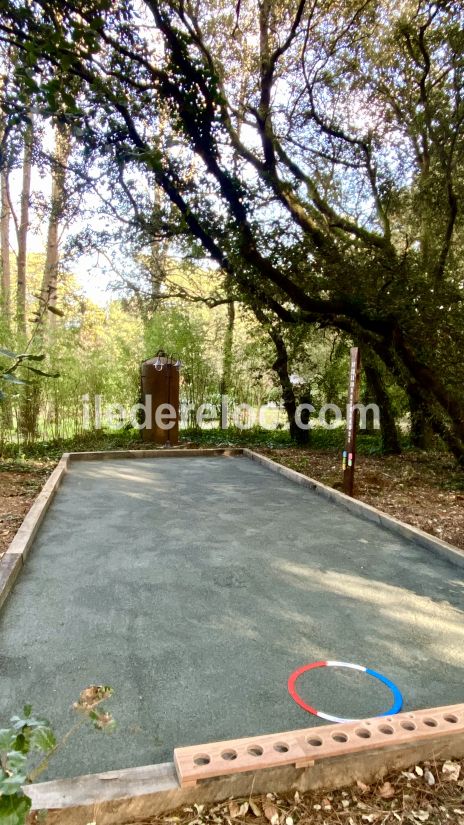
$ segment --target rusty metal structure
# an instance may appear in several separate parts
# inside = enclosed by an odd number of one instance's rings
[[[159,350],[155,356],[143,362],[141,366],[141,392],[142,402],[145,407],[145,426],[142,430],[142,437],[144,441],[167,447],[178,444],[179,422],[179,399],[180,377],[179,373],[181,365],[180,360],[166,354],[163,350]]]

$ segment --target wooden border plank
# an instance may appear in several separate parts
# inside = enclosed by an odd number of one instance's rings
[[[161,448],[154,449],[126,450],[94,451],[69,453],[69,459],[73,462],[82,461],[105,460],[117,459],[176,458],[209,457],[220,456],[230,457],[243,455],[243,448],[197,448],[193,449],[185,448]]]
[[[6,600],[22,568],[22,556],[19,554],[9,554],[8,556],[4,555],[0,560],[0,609]]]
[[[32,798],[34,810],[49,809],[48,822],[52,825],[80,825],[94,819],[97,811],[99,825],[117,825],[137,816],[150,816],[167,812],[192,801],[203,802],[219,801],[233,795],[238,796],[266,792],[271,785],[277,793],[292,789],[306,790],[342,787],[358,779],[368,782],[383,777],[388,770],[407,766],[423,759],[460,758],[464,756],[464,733],[451,730],[447,736],[440,732],[425,739],[408,738],[382,747],[309,761],[315,763],[309,767],[291,765],[276,765],[257,771],[235,772],[231,775],[209,778],[194,788],[180,788],[173,763],[103,773],[27,786],[25,790]],[[156,458],[218,456],[245,456],[363,517],[424,546],[442,553],[455,563],[464,565],[464,555],[456,548],[417,529],[404,524],[371,506],[350,498],[341,493],[246,448],[191,449],[182,449],[96,452],[64,454],[31,508],[2,560],[8,558],[0,572],[0,606],[5,599],[20,571],[28,551],[70,461],[99,460],[118,458]]]
[[[244,447],[243,455],[260,464],[271,471],[283,476],[293,482],[306,487],[328,500],[367,520],[378,524],[390,532],[412,541],[427,549],[435,552],[457,566],[464,567],[464,553],[456,547],[413,526],[406,524],[368,504],[345,494],[307,476],[278,463],[271,459]]]
[[[71,462],[90,460],[105,460],[117,458],[163,458],[224,456],[226,457],[243,455],[242,448],[212,448],[210,449],[158,449],[142,450],[85,452],[81,453],[64,453],[34,501],[15,535],[0,561],[0,609],[4,603],[13,586],[30,551],[39,528]]]
[[[3,557],[13,554],[21,556],[24,562],[30,550],[32,543],[49,507],[60,484],[67,470],[69,461],[69,454],[64,453],[57,465],[45,483],[32,505]]]
[[[458,734],[464,736],[464,703],[412,712],[404,712],[388,717],[382,716],[348,723],[312,726],[304,729],[178,748],[174,749],[174,762],[181,787],[189,787],[202,780],[285,765],[304,766],[324,759],[399,745],[408,744],[411,739],[416,743],[429,739]]]
[[[69,455],[64,453],[34,501],[13,539],[0,561],[0,610],[13,587],[21,571],[39,528],[67,469],[69,461]]]
[[[322,759],[309,767],[283,766],[211,779],[190,788],[180,788],[173,763],[166,763],[84,776],[26,786],[23,790],[32,798],[32,811],[48,810],[47,825],[84,825],[95,820],[100,825],[125,825],[129,822],[165,814],[185,805],[219,802],[232,797],[244,797],[266,793],[271,789],[274,793],[301,792],[347,787],[359,780],[367,784],[382,780],[389,771],[408,768],[424,760],[464,758],[464,734],[451,732],[450,736],[417,742],[412,739],[406,744],[394,743],[383,749],[375,749],[333,758]]]

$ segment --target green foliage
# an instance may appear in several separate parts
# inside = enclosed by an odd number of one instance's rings
[[[199,431],[195,429],[182,431],[182,435],[191,445],[224,447],[229,446],[245,446],[251,448],[263,447],[272,448],[281,448],[293,446],[288,430],[269,430],[255,426],[246,431],[231,427],[225,430],[207,430]],[[325,429],[321,427],[316,427],[311,432],[311,450],[325,450],[339,454],[344,449],[345,439],[345,431],[343,427],[332,429]],[[361,455],[380,454],[382,450],[380,433],[358,435],[357,453]],[[405,436],[403,440],[403,447],[408,448],[408,440]]]
[[[11,330],[3,330],[2,340],[8,345],[0,351],[0,359],[6,362],[4,367],[0,367],[0,386],[4,387],[3,395],[8,407],[0,420],[3,425],[3,442],[30,441],[71,436],[83,430],[83,396],[88,395],[91,400],[100,394],[102,405],[119,401],[130,406],[136,401],[139,381],[139,366],[143,356],[143,329],[141,321],[132,313],[124,309],[121,301],[111,301],[107,308],[97,306],[84,297],[69,273],[63,273],[58,295],[64,314],[63,320],[58,319],[43,340],[42,335],[36,335],[28,352],[15,356],[19,336]],[[43,267],[44,256],[35,253],[28,256],[28,279],[34,289]],[[28,310],[34,306],[33,296],[29,296]],[[45,352],[34,353],[34,348],[40,348]],[[3,373],[8,377],[1,381]]]
[[[214,317],[208,317],[207,307],[190,306],[185,302],[174,307],[162,305],[147,324],[145,330],[145,352],[151,356],[160,348],[182,360],[182,391],[184,400],[196,406],[209,400],[218,393],[220,377],[220,354],[221,348],[219,332]]]
[[[93,0],[84,16],[77,0],[66,3],[57,26],[43,0],[31,4],[7,3],[5,36],[21,44],[7,110],[20,121],[32,104],[44,118],[59,114],[79,136],[85,161],[98,167],[103,191],[111,190],[112,208],[148,243],[161,238],[184,250],[186,234],[194,237],[188,252],[203,250],[226,275],[239,301],[258,305],[285,324],[331,327],[374,351],[394,382],[407,392],[409,403],[424,406],[436,432],[441,433],[457,457],[464,459],[463,370],[460,355],[464,343],[462,225],[464,127],[462,86],[464,42],[461,3],[403,2],[399,8],[382,0],[360,5],[339,1],[317,5],[275,2],[262,4],[241,0],[235,16],[222,0],[193,4],[162,0],[147,2]],[[210,360],[207,375],[197,368],[209,359],[202,347],[186,359],[186,380],[191,398],[211,396],[217,365]],[[164,195],[154,205],[134,182],[142,178]],[[336,368],[321,377],[320,386],[338,390]],[[175,347],[186,342],[193,328],[180,322]],[[247,392],[262,391],[262,382],[248,381]],[[157,320],[147,340],[159,339]],[[246,350],[254,373],[255,350]],[[153,37],[161,47],[153,53]],[[73,94],[78,77],[79,95]]]
[[[23,791],[23,786],[37,778],[47,766],[49,758],[54,754],[80,726],[81,722],[76,725],[58,743],[52,729],[47,721],[32,716],[32,705],[26,705],[21,716],[16,715],[11,718],[11,727],[0,730],[0,822],[4,825],[24,825],[32,803],[30,799]],[[88,718],[97,730],[111,731],[114,726],[114,719],[102,706],[102,702],[111,697],[113,690],[109,686],[93,685],[81,692],[80,696],[74,707],[83,717],[83,721]]]
[[[84,16],[79,2],[68,1],[56,25],[45,1],[6,4],[5,38],[21,44],[4,109],[21,132],[32,103],[39,118],[59,117],[78,138],[82,175],[99,171],[92,179],[110,214],[122,218],[115,231],[123,247],[129,237],[138,250],[157,247],[158,283],[152,279],[149,311],[139,283],[133,291],[131,313],[118,301],[112,304],[114,330],[109,335],[95,307],[80,314],[73,298],[55,338],[52,356],[63,376],[50,391],[39,368],[31,366],[32,392],[19,392],[12,372],[4,380],[36,414],[19,422],[19,436],[30,441],[39,433],[62,438],[79,430],[81,395],[104,395],[106,400],[130,403],[137,395],[138,360],[163,346],[183,359],[183,395],[191,403],[216,402],[225,383],[232,402],[279,400],[283,392],[273,373],[273,349],[262,330],[251,321],[249,309],[259,305],[270,324],[280,324],[291,367],[306,380],[315,402],[344,403],[347,343],[353,341],[374,353],[397,416],[416,405],[457,456],[464,460],[463,323],[463,228],[462,215],[464,142],[462,10],[458,2],[439,4],[404,2],[399,9],[381,0],[359,6],[352,2],[321,3],[315,16],[307,4],[264,3],[257,15],[255,2],[241,0],[234,15],[223,0],[196,3],[93,0]],[[205,267],[214,282],[213,261],[240,309],[227,370],[221,311],[160,296],[166,285],[163,254],[210,257]],[[118,339],[118,330],[132,324],[131,348]],[[144,324],[137,326],[133,315],[136,305]],[[212,307],[216,296],[212,287],[206,296]],[[99,245],[91,227],[85,237]],[[188,281],[195,281],[195,267],[189,268]],[[161,45],[152,55],[152,37]]]
[[[20,463],[32,459],[48,458],[58,460],[64,452],[95,451],[138,449],[146,449],[146,444],[141,442],[139,432],[134,429],[106,433],[91,432],[68,439],[24,445],[20,447],[12,445],[4,449],[4,455],[15,459]],[[212,446],[281,447],[292,446],[288,429],[270,430],[256,426],[244,431],[232,426],[223,430],[217,429],[206,429],[200,430],[196,427],[181,430],[180,443],[192,446]],[[311,449],[338,452],[344,448],[344,428],[338,428],[330,430],[318,427],[312,430]],[[378,432],[372,433],[360,433],[358,437],[357,452],[361,454],[382,453],[381,438]],[[403,449],[407,449],[411,446],[407,435],[403,435],[401,441]]]
[[[50,754],[56,746],[56,739],[48,722],[32,717],[32,706],[24,706],[22,717],[14,715],[11,719],[11,727],[0,731],[0,822],[10,825],[22,825],[25,821],[26,817],[31,805],[31,800],[24,794],[22,787],[28,780],[30,757],[38,754],[44,756]]]
[[[26,369],[44,377],[57,377],[57,376],[38,369],[38,368],[30,366],[30,361],[40,361],[44,359],[45,355],[34,355],[27,353],[18,354],[7,349],[0,348],[0,358],[7,359],[10,363],[6,366],[0,367],[0,381],[15,385],[26,385],[32,383],[28,379],[19,377],[16,373],[19,370]],[[0,388],[0,402],[7,397],[4,391]]]

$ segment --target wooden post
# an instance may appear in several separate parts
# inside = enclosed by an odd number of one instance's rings
[[[345,449],[343,452],[343,488],[345,493],[350,496],[353,496],[354,488],[354,480],[356,449],[356,437],[357,431],[358,411],[354,408],[359,400],[360,376],[361,363],[359,347],[353,347],[350,351],[350,367],[348,391],[347,417],[346,438]]]

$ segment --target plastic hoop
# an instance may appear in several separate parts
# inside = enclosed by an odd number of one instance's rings
[[[296,683],[299,677],[304,673],[310,670],[322,667],[343,667],[352,669],[366,673],[375,678],[387,686],[393,694],[394,700],[392,707],[378,716],[389,716],[400,712],[403,704],[403,698],[401,693],[395,684],[386,677],[378,672],[364,666],[350,663],[335,661],[317,661],[301,667],[294,671],[290,676],[288,680],[288,690],[290,695],[295,702],[307,712],[331,722],[353,722],[362,720],[339,717],[317,710],[305,702],[299,695],[296,689]]]

